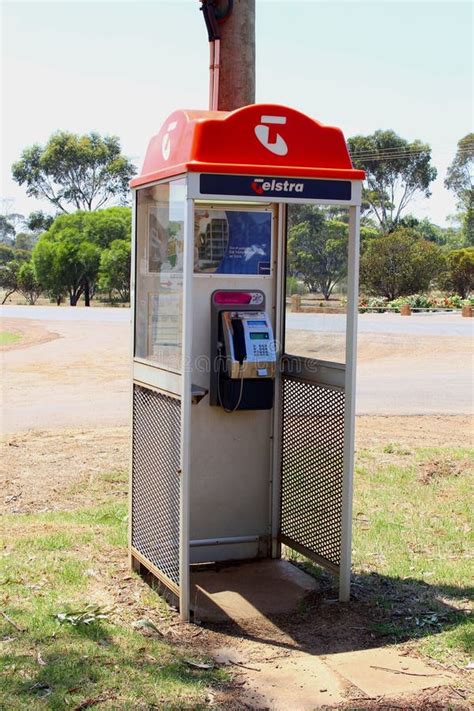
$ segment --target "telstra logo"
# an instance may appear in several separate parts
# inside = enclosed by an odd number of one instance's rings
[[[300,182],[293,182],[286,180],[283,181],[274,179],[270,180],[266,180],[263,178],[254,178],[251,184],[251,187],[257,195],[262,195],[267,192],[302,193],[304,189],[304,183]]]

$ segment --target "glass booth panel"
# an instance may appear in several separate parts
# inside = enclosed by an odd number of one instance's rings
[[[290,355],[345,364],[348,243],[349,227],[349,209],[337,206],[319,206],[307,204],[289,204],[287,214],[286,312],[285,317],[284,351]]]
[[[181,179],[140,189],[137,193],[136,222],[135,357],[148,361],[152,364],[177,372],[181,370],[183,295],[183,254],[185,199],[185,181]]]

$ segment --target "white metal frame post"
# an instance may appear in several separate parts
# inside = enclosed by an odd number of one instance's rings
[[[359,266],[359,244],[360,210],[359,206],[350,206],[349,211],[348,277],[346,337],[345,398],[344,431],[343,476],[342,505],[341,516],[341,547],[339,581],[339,598],[342,603],[350,600],[350,589],[352,532],[353,471],[354,470],[356,375]]]
[[[271,511],[271,523],[272,547],[271,554],[273,558],[281,558],[281,544],[278,539],[280,530],[281,484],[281,367],[277,369],[275,381],[275,396],[273,412],[272,444]],[[285,315],[285,286],[286,224],[286,214],[287,206],[282,203],[278,203],[278,218],[276,262],[275,276],[276,280],[275,299],[275,336],[277,340],[277,360],[280,364],[283,353],[283,346]]]
[[[181,438],[180,505],[180,542],[179,557],[180,583],[179,587],[180,595],[179,604],[181,621],[185,622],[189,621],[190,589],[190,557],[189,553],[190,519],[190,479],[191,425],[192,357],[192,328],[193,324],[192,303],[193,272],[194,260],[194,201],[186,196],[185,207],[184,234],[183,269],[183,308],[182,331],[183,336],[182,349]]]
[[[132,190],[131,248],[130,298],[131,332],[132,330],[129,350],[130,358],[129,364],[130,370],[130,385],[129,389],[130,397],[130,432],[129,439],[130,443],[129,458],[129,481],[128,504],[129,517],[128,524],[128,540],[129,562],[131,568],[136,568],[131,551],[132,543],[132,505],[133,461],[133,443],[134,421],[134,374],[135,336],[135,302],[136,274],[136,213],[137,191]]]

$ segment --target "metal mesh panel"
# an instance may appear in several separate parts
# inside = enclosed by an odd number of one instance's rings
[[[133,451],[132,456],[132,546],[171,580],[179,585],[179,549],[180,481],[178,472],[180,465],[180,400],[134,385]]]
[[[342,487],[343,479],[344,409],[344,393],[318,385],[282,377],[282,409],[283,419],[282,442],[282,463],[281,534],[336,566],[340,563]]]

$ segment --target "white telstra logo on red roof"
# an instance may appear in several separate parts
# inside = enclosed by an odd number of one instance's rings
[[[173,121],[168,125],[167,130],[163,137],[162,142],[162,153],[164,160],[168,160],[170,155],[171,149],[171,142],[170,133],[175,130],[177,126],[177,122]]]
[[[272,132],[273,136],[271,133],[270,126],[279,125],[284,125],[287,121],[287,117],[283,116],[274,116],[262,115],[260,121],[262,122],[256,126],[254,130],[257,138],[262,145],[269,151],[278,156],[285,156],[288,152],[288,146],[283,137],[277,132]]]

